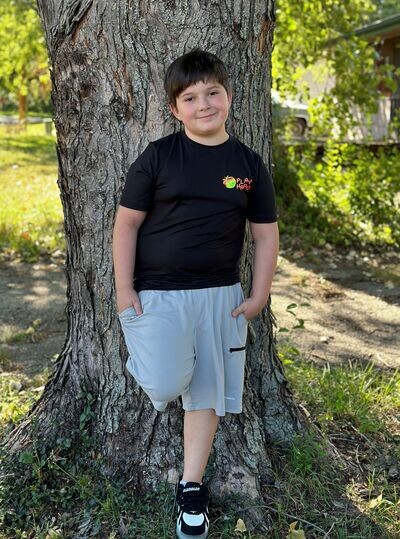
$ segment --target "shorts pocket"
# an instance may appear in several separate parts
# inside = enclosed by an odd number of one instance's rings
[[[231,352],[233,352],[242,351],[246,349],[246,346],[241,346],[243,347],[232,347],[228,350]]]
[[[240,293],[241,301],[242,303],[245,299],[245,296],[243,288],[240,282]]]
[[[137,314],[134,308],[135,307],[129,307],[125,309],[120,313],[118,315],[119,318],[121,323],[127,322],[131,322],[135,321],[140,318],[145,314],[144,312],[141,314]]]
[[[232,328],[231,340],[229,350],[230,353],[241,352],[245,351],[246,347],[247,336],[248,326],[248,322],[246,318],[242,312],[234,320],[234,324]]]
[[[236,318],[236,323],[239,334],[240,339],[243,334],[247,337],[247,330],[249,322],[246,318],[244,314],[245,313],[240,313]]]

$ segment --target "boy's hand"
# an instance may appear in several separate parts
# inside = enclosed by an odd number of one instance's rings
[[[259,298],[252,296],[246,299],[237,307],[231,312],[232,316],[236,318],[240,313],[243,313],[245,317],[248,321],[254,318],[260,313],[267,303],[267,299],[266,301],[265,298]]]
[[[139,297],[137,292],[133,288],[129,288],[124,290],[122,289],[116,292],[116,296],[117,310],[119,315],[120,313],[129,307],[133,307],[138,315],[142,313],[142,309]]]

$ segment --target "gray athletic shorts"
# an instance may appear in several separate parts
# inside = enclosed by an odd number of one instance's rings
[[[214,409],[218,416],[224,416],[226,412],[239,414],[242,410],[242,399],[248,322],[243,313],[234,318],[231,313],[245,298],[239,281],[235,285],[185,290],[144,290],[139,292],[143,314],[137,315],[133,307],[129,307],[118,314],[129,354],[125,367],[150,398],[156,410],[165,411],[167,404],[181,396],[184,410]]]

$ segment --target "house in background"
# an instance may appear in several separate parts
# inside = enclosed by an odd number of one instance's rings
[[[381,96],[377,104],[377,113],[368,117],[362,114],[357,110],[353,111],[354,116],[358,121],[359,126],[348,133],[346,139],[361,142],[367,140],[377,142],[400,141],[400,130],[395,128],[396,122],[400,124],[400,76],[397,82],[397,89],[393,92],[388,88],[383,87],[379,88]],[[384,19],[376,21],[356,30],[355,34],[366,39],[376,48],[380,58],[378,62],[389,63],[400,69],[400,13]],[[321,59],[312,66],[307,67],[300,76],[298,84],[307,86],[309,98],[317,98],[334,86],[334,79],[328,70],[325,60]],[[312,131],[312,126],[307,125],[307,132]],[[336,39],[331,42],[329,46],[334,46]]]
[[[393,92],[388,88],[380,87],[381,97],[378,104],[378,112],[371,119],[370,126],[366,122],[362,122],[360,128],[353,133],[351,138],[361,139],[370,136],[374,140],[378,141],[383,139],[390,138],[398,141],[400,137],[400,94],[400,77],[397,77],[397,89]],[[400,13],[390,17],[380,20],[374,22],[356,30],[356,35],[364,37],[373,44],[374,44],[379,54],[381,63],[388,63],[400,69]]]

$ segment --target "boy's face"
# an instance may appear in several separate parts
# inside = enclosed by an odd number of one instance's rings
[[[219,135],[225,135],[225,123],[227,119],[232,99],[232,95],[227,93],[224,87],[216,81],[210,80],[205,83],[201,81],[191,85],[182,91],[176,100],[176,105],[170,104],[170,109],[174,116],[184,124],[186,134],[195,138],[203,138],[211,137],[218,138]]]

